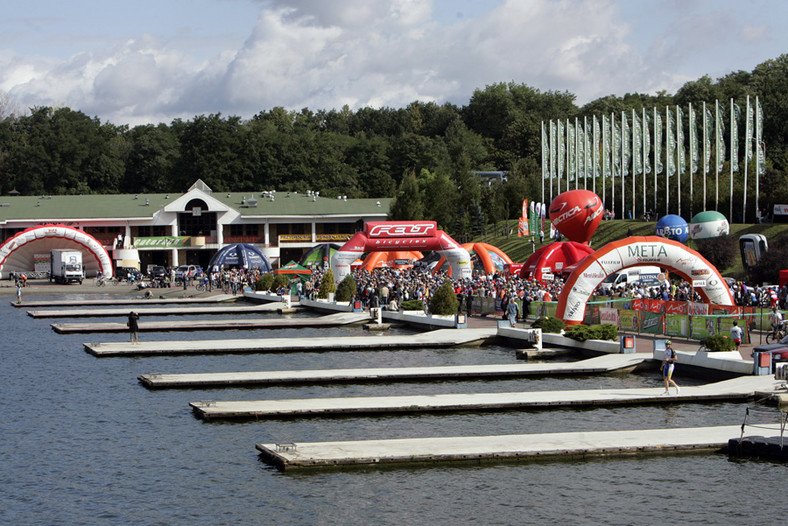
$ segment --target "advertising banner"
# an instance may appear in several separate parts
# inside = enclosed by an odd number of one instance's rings
[[[666,316],[665,323],[665,334],[670,336],[677,337],[689,338],[690,334],[690,319],[688,315],[672,315]]]
[[[182,247],[186,246],[190,239],[188,236],[164,236],[160,237],[138,237],[134,238],[134,244],[135,248],[150,248],[154,247],[165,248]]]
[[[676,314],[688,314],[688,306],[687,302],[679,301],[666,301],[665,304],[665,313],[669,315]]]
[[[693,339],[702,340],[717,333],[716,326],[716,319],[714,318],[703,316],[692,316],[691,321],[691,338]]]
[[[736,324],[743,329],[743,334],[742,343],[746,344],[750,343],[750,334],[748,329],[746,320],[742,318],[721,318],[718,320],[719,334],[731,336],[730,330],[733,325],[734,321],[738,323]]]
[[[619,325],[619,310],[616,308],[602,307],[599,309],[600,317],[600,324],[613,324],[617,326]]]
[[[662,314],[650,312],[640,312],[640,332],[652,334],[663,334],[664,317]]]
[[[638,332],[640,327],[639,320],[639,315],[638,311],[621,309],[619,312],[619,320],[620,322],[619,327],[621,331],[630,332]]]

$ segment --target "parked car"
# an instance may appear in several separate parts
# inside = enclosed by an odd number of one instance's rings
[[[175,282],[181,282],[185,279],[188,280],[192,279],[197,274],[202,272],[202,268],[198,265],[182,265],[177,268],[175,274]]]
[[[140,271],[133,267],[117,267],[115,270],[115,277],[120,281],[139,281],[142,279],[142,275]]]
[[[149,274],[150,279],[163,278],[168,275],[164,266],[154,265],[150,267]]]

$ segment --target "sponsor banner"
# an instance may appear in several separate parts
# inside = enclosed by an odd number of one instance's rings
[[[689,338],[690,334],[690,317],[687,315],[672,315],[670,316],[666,316],[665,323],[665,334],[674,337],[678,337]]]
[[[627,331],[638,332],[640,328],[639,317],[639,313],[633,310],[621,309],[619,312],[619,328],[623,331]]]
[[[717,319],[705,316],[691,316],[691,338],[701,340],[717,333],[716,320]]]
[[[678,314],[688,314],[688,303],[683,301],[666,301],[665,304],[665,313],[669,315]]]
[[[640,332],[652,334],[663,334],[664,317],[662,314],[651,312],[640,312]]]
[[[709,305],[705,303],[694,303],[690,302],[688,305],[688,314],[695,316],[704,316],[709,314]]]
[[[737,306],[711,305],[711,314],[720,315],[724,315],[728,314],[733,315],[742,316],[744,312],[744,307]]]
[[[383,222],[368,222],[366,225],[366,235],[370,238],[403,238],[426,237],[432,237],[436,235],[437,231],[437,223],[433,221],[387,221]]]
[[[615,308],[601,307],[599,310],[600,324],[613,324],[617,326],[619,325],[619,310]]]
[[[774,210],[773,214],[776,215],[788,215],[788,205],[782,204],[775,204],[774,206]]]
[[[165,236],[161,237],[138,237],[134,238],[134,247],[139,248],[168,247],[166,248],[186,246],[191,237],[185,236]]]
[[[649,299],[633,299],[631,303],[631,309],[639,311],[657,313],[664,313],[665,309],[665,302],[661,300]]]

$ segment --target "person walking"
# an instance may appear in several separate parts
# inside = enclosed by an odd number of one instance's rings
[[[127,325],[129,329],[130,335],[130,339],[131,343],[139,344],[138,334],[139,330],[139,326],[138,323],[139,317],[138,313],[132,311],[129,313]]]
[[[16,284],[17,294],[17,303],[20,304],[22,303],[22,284],[20,280],[17,280]]]
[[[676,389],[676,394],[680,393],[680,388],[672,378],[672,377],[677,359],[676,351],[672,348],[672,344],[671,340],[666,340],[665,345],[666,346],[661,367],[665,386],[665,390],[662,395],[669,394],[669,386],[672,384]]]
[[[517,303],[513,300],[510,299],[507,305],[506,310],[507,315],[511,327],[515,327],[517,318],[519,311]]]
[[[732,338],[736,346],[737,353],[740,349],[741,344],[743,335],[743,331],[741,327],[738,326],[738,321],[734,320],[733,325],[730,330]]]

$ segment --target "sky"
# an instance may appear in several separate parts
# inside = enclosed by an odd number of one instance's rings
[[[788,52],[788,34],[782,26],[788,18],[788,1],[776,0],[141,0],[126,2],[97,0],[2,0],[3,15],[0,19],[0,104],[0,112],[23,114],[39,106],[67,107],[118,125],[158,124],[210,114],[235,115],[246,119],[277,106],[295,111],[371,107],[404,107],[415,100],[467,105],[476,89],[500,82],[525,84],[543,91],[569,91],[579,106],[603,96],[633,93],[676,92],[685,82],[709,75],[713,80],[738,70],[750,71],[759,64]]]

